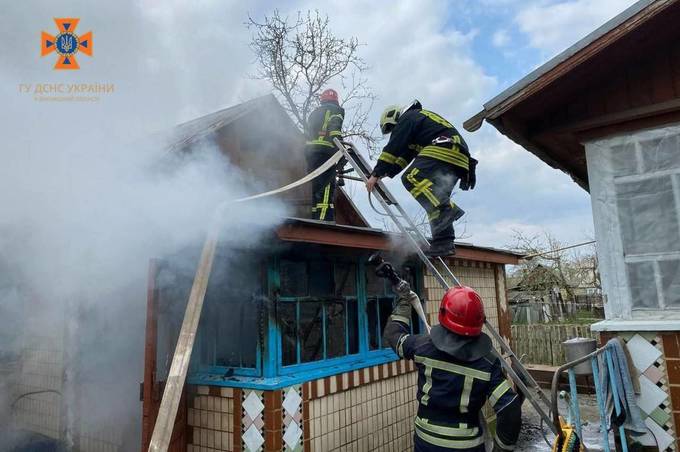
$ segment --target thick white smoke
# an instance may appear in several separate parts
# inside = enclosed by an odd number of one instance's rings
[[[201,142],[191,154],[169,156],[163,135],[155,132],[263,92],[243,79],[248,70],[247,45],[230,46],[234,37],[245,35],[241,23],[246,12],[236,9],[219,30],[201,28],[201,15],[184,14],[189,5],[127,1],[111,3],[31,1],[4,5],[0,23],[0,41],[13,44],[0,54],[0,95],[5,113],[0,121],[0,377],[0,451],[9,450],[17,385],[9,378],[32,343],[75,333],[78,345],[79,387],[33,397],[59,406],[62,397],[70,413],[83,419],[94,430],[117,426],[127,442],[122,450],[138,449],[140,421],[139,383],[142,379],[147,266],[151,257],[162,257],[190,247],[200,247],[215,205],[257,191],[257,181],[246,181],[209,139]],[[79,32],[94,31],[94,57],[79,55],[80,71],[53,71],[55,55],[39,58],[40,30],[56,33],[52,17],[80,17]],[[257,242],[258,232],[274,225],[287,212],[279,202],[269,200],[239,206],[238,213],[225,218],[224,230],[243,247]],[[33,97],[35,84],[114,83],[114,92],[100,96],[99,102],[37,102]],[[201,42],[213,41],[213,65],[197,67],[191,59],[192,52],[207,52],[203,46],[189,44],[197,32]],[[20,92],[19,84],[32,85],[31,94]],[[36,374],[48,374],[55,369],[28,369]],[[201,14],[211,14],[211,5],[206,4]],[[55,361],[72,359],[67,355],[55,357]],[[64,348],[54,343],[55,354]]]

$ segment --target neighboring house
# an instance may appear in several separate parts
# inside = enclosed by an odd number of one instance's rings
[[[396,298],[385,281],[376,277],[366,258],[375,250],[389,252],[404,238],[370,227],[341,189],[336,202],[337,225],[308,220],[309,186],[283,198],[297,209],[297,218],[282,219],[280,225],[262,240],[262,248],[245,250],[219,249],[212,271],[183,402],[180,406],[171,451],[272,451],[324,451],[341,450],[370,451],[412,451],[412,421],[416,411],[416,373],[412,362],[401,361],[381,340],[382,331]],[[302,137],[273,97],[266,96],[178,126],[176,150],[192,151],[192,145],[208,137],[245,172],[252,172],[255,178],[266,177],[271,188],[289,183],[305,174]],[[182,253],[177,258],[151,262],[149,286],[144,392],[143,448],[148,444],[195,268],[183,265]],[[456,257],[446,259],[462,282],[481,292],[489,321],[507,338],[510,333],[510,320],[506,301],[505,264],[517,264],[518,254],[459,243]],[[425,302],[425,309],[431,323],[437,323],[438,304],[444,292],[414,256],[390,254]],[[249,164],[271,158],[265,177],[257,172],[263,170]],[[414,315],[413,332],[422,328]]]
[[[678,450],[677,429],[680,425],[680,26],[680,3],[676,0],[645,1],[637,3],[485,104],[483,110],[465,123],[467,131],[477,130],[484,120],[553,167],[565,172],[591,195],[606,319],[591,326],[604,340],[616,335],[627,341],[635,365],[639,371],[642,390],[639,400],[640,407],[649,416],[645,421],[656,438],[647,438],[650,445],[658,445],[660,450]]]

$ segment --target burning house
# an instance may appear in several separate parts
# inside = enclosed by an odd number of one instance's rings
[[[282,196],[290,215],[252,247],[218,245],[189,371],[172,438],[172,451],[252,451],[411,450],[412,444],[416,373],[412,362],[402,361],[381,341],[382,331],[396,299],[386,281],[376,277],[366,258],[375,250],[385,250],[425,302],[425,311],[431,324],[437,324],[437,310],[443,291],[433,277],[415,257],[394,252],[400,236],[371,227],[342,188],[335,197],[336,225],[310,220],[310,189],[307,184]],[[210,140],[244,173],[244,184],[251,178],[263,181],[266,189],[282,186],[305,175],[302,136],[273,96],[265,96],[180,125],[174,131],[173,152],[190,152],[202,140]],[[187,251],[182,259],[169,257],[152,261],[149,269],[144,380],[142,385],[143,423],[142,451],[148,447],[195,270],[195,259],[186,259]],[[460,243],[455,257],[445,259],[459,278],[482,294],[488,319],[506,339],[510,333],[510,317],[506,299],[505,264],[517,264],[518,254]],[[422,329],[414,314],[413,331]]]

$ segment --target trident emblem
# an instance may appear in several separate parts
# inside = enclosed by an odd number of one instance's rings
[[[64,34],[59,37],[61,41],[59,46],[62,50],[63,48],[63,53],[72,53],[71,51],[73,48],[73,40],[72,36],[67,34]]]

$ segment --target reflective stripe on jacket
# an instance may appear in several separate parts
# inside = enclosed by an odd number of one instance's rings
[[[335,137],[341,138],[341,131],[344,119],[344,109],[334,102],[324,102],[309,115],[307,122],[306,139],[306,145],[319,145],[329,147],[335,147],[332,141]]]

